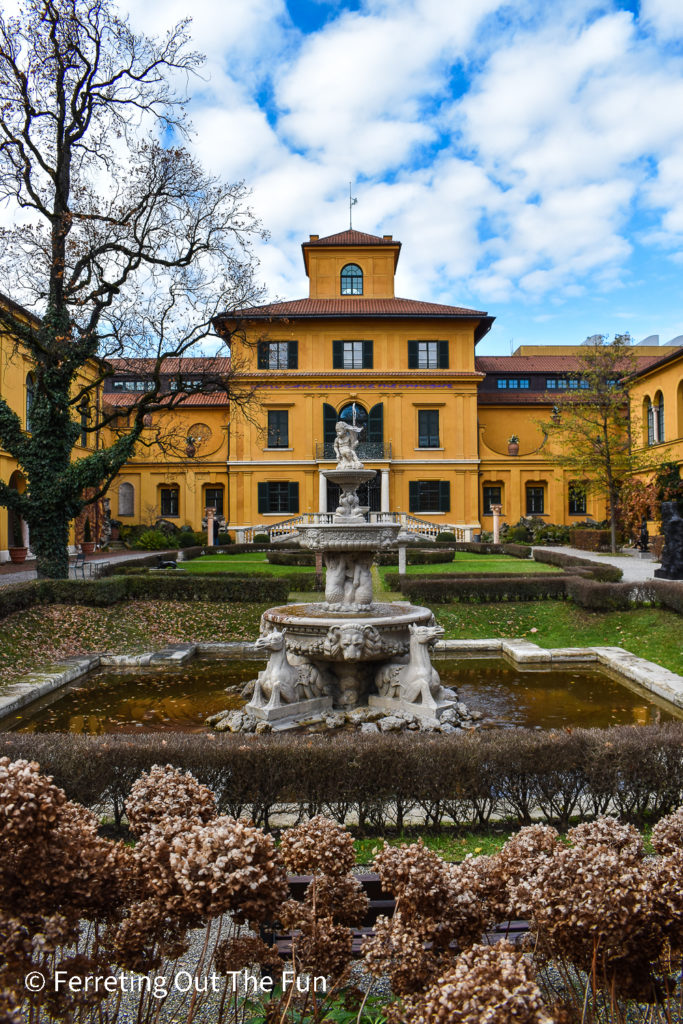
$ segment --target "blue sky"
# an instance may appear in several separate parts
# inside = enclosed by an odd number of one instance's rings
[[[308,293],[299,244],[311,233],[328,234],[348,227],[348,182],[353,180],[354,227],[373,233],[390,233],[404,243],[397,278],[397,294],[484,309],[498,318],[478,352],[506,354],[519,344],[578,343],[589,334],[630,332],[636,340],[658,333],[663,343],[683,333],[683,1],[595,2],[584,0],[360,0],[346,3],[311,0],[193,0],[191,35],[208,58],[203,81],[191,82],[195,148],[208,168],[232,180],[245,179],[253,188],[253,206],[272,235],[257,250],[270,298],[294,298]],[[188,13],[184,0],[148,0],[143,7],[130,1],[134,26],[155,33]]]

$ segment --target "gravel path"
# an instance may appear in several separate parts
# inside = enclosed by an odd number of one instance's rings
[[[659,563],[647,558],[640,558],[640,552],[619,554],[615,555],[592,552],[565,546],[544,546],[533,549],[542,551],[544,550],[567,554],[605,563],[619,567],[623,572],[623,582],[641,582],[650,580],[654,578],[654,571],[660,567]]]

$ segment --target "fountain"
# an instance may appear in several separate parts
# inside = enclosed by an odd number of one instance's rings
[[[270,607],[261,618],[261,635],[255,647],[269,653],[268,665],[255,682],[251,699],[242,712],[222,712],[208,720],[220,730],[240,731],[240,714],[267,724],[258,731],[292,728],[342,715],[356,723],[399,717],[425,729],[453,728],[470,718],[454,691],[443,688],[429,655],[434,644],[444,635],[430,609],[403,603],[373,603],[371,566],[375,554],[409,540],[401,531],[401,522],[389,513],[380,515],[377,522],[369,522],[358,498],[358,486],[375,476],[376,470],[366,470],[357,453],[360,427],[339,420],[334,445],[337,468],[322,472],[342,489],[336,512],[317,516],[313,522],[298,527],[300,546],[323,553],[326,566],[325,602]]]

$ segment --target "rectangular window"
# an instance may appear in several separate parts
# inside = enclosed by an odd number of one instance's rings
[[[439,448],[439,414],[438,410],[418,410],[418,446],[421,448]]]
[[[179,488],[160,488],[160,511],[162,517],[177,517],[179,514]]]
[[[409,481],[409,511],[417,513],[450,512],[450,481]]]
[[[216,488],[207,487],[205,490],[205,507],[214,509],[217,515],[223,516],[223,505],[224,491],[223,487],[214,487]]]
[[[568,383],[569,383],[569,388],[572,389],[578,389],[579,387],[579,383],[578,379],[574,378],[571,378]]]
[[[539,515],[544,513],[544,486],[528,486],[526,489],[526,515]]]
[[[506,389],[508,383],[507,378],[498,378],[497,381],[497,388],[500,389]]]
[[[268,410],[267,448],[289,448],[288,425],[288,410]]]
[[[571,515],[585,515],[587,510],[585,490],[578,484],[570,484],[568,498],[568,513]]]
[[[357,341],[335,340],[333,344],[333,369],[373,369],[373,344],[372,340]]]
[[[509,387],[512,389],[518,389],[519,385],[519,380],[514,378],[509,379]]]
[[[260,341],[258,345],[258,369],[298,369],[298,341],[280,341],[266,342]]]
[[[520,389],[529,389],[530,385],[530,380],[528,379],[520,379],[519,381],[519,385]]]
[[[277,481],[258,483],[258,510],[260,514],[299,513],[299,482]]]
[[[557,385],[557,381],[553,378],[548,378],[550,379],[546,379],[546,388],[552,390],[552,389],[556,389]]]
[[[434,341],[408,340],[408,369],[447,369],[449,365],[449,343],[447,339]]]
[[[491,515],[491,505],[500,505],[502,502],[502,487],[500,486],[485,485],[483,488],[483,515]]]

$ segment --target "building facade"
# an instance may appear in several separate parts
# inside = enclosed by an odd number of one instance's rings
[[[417,530],[454,530],[463,538],[492,527],[491,505],[501,505],[503,517],[512,524],[527,514],[564,524],[606,515],[600,499],[582,494],[568,474],[552,462],[541,424],[553,413],[553,396],[568,388],[580,388],[578,346],[522,346],[511,356],[477,356],[476,347],[494,322],[488,312],[397,297],[393,283],[402,245],[389,235],[375,236],[351,230],[323,238],[313,235],[301,247],[310,290],[306,297],[243,310],[216,318],[215,326],[240,362],[242,387],[254,389],[248,412],[230,409],[225,391],[201,392],[205,376],[229,370],[228,359],[169,359],[160,370],[164,389],[186,394],[182,404],[150,414],[141,444],[109,489],[110,517],[132,525],[163,519],[200,530],[211,507],[222,527],[243,540],[264,529],[286,532],[298,516],[335,510],[338,494],[322,473],[334,465],[333,444],[337,420],[346,419],[362,427],[360,456],[378,474],[361,495],[371,517],[391,510]],[[634,446],[661,448],[662,458],[683,465],[683,347],[634,346],[638,371],[630,394]],[[116,413],[115,421],[100,431],[83,434],[84,451],[109,443],[126,424],[131,407],[150,384],[152,361],[115,360],[87,420]],[[31,366],[11,339],[0,337],[1,393],[30,427]],[[0,451],[1,478],[21,488],[26,483],[10,457]],[[0,559],[5,555],[14,525],[6,513],[0,520]]]

